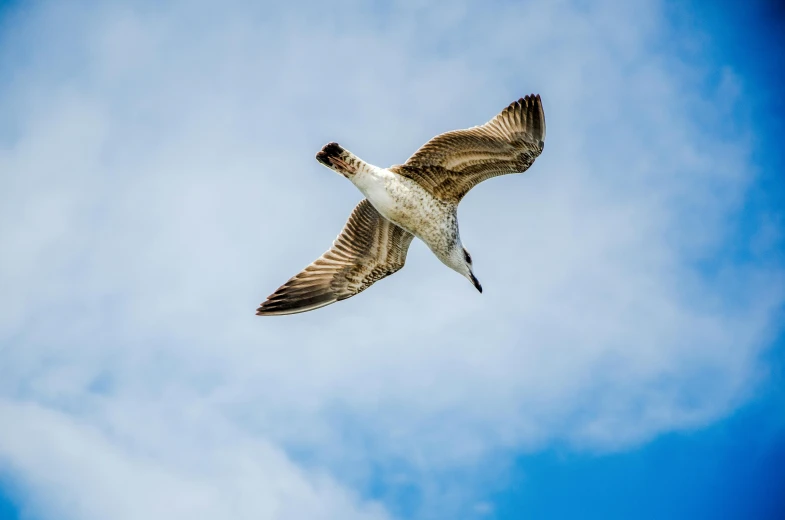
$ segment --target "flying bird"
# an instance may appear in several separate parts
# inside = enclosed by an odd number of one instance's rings
[[[544,149],[545,121],[540,95],[530,95],[512,103],[488,123],[470,128],[443,133],[431,139],[411,156],[404,164],[383,168],[369,164],[334,142],[327,144],[315,156],[319,162],[350,180],[366,197],[356,207],[330,249],[273,293],[257,310],[257,315],[287,315],[313,310],[356,295],[377,281],[403,268],[411,241],[415,236],[422,240],[443,263],[468,279],[480,293],[483,289],[473,272],[471,256],[461,243],[457,217],[458,205],[467,192],[482,181],[500,175],[525,172]]]

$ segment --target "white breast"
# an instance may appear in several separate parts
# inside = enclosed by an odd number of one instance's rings
[[[381,215],[420,238],[441,258],[460,240],[457,231],[456,206],[436,199],[416,182],[384,169],[370,166],[358,172],[351,180],[374,206]]]

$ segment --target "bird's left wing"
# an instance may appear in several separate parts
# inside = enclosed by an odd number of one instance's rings
[[[377,281],[397,271],[403,267],[413,235],[381,216],[366,198],[356,206],[344,228],[334,242],[332,248],[273,293],[257,310],[257,315],[276,315],[293,314],[316,309],[358,294]]]

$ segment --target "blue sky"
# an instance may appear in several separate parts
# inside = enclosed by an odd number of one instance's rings
[[[408,2],[378,8],[347,0],[326,11],[317,4],[115,2],[101,6],[79,2],[5,2],[0,8],[0,245],[0,283],[6,295],[0,309],[0,519],[211,518],[780,518],[785,503],[785,391],[783,183],[783,14],[776,4],[719,2]],[[314,162],[313,154],[334,139],[373,164],[396,164],[437,132],[483,123],[514,99],[532,91],[542,94],[549,128],[546,150],[526,176],[498,178],[473,190],[461,205],[461,231],[485,290],[482,296],[414,243],[405,269],[351,300],[296,317],[265,320],[252,315],[262,298],[327,247],[360,197],[355,188]]]

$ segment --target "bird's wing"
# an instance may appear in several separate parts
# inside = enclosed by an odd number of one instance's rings
[[[512,103],[493,119],[481,126],[447,132],[434,137],[413,154],[405,164],[394,166],[390,169],[417,182],[436,197],[446,201],[458,202],[472,188],[486,179],[500,175],[525,172],[542,152],[546,133],[544,112],[539,95],[530,95]]]
[[[413,235],[381,216],[367,199],[359,203],[352,213],[347,223],[333,244],[332,248],[273,293],[257,310],[257,315],[279,315],[299,313],[319,308],[358,294],[377,281],[397,271],[403,267]]]

